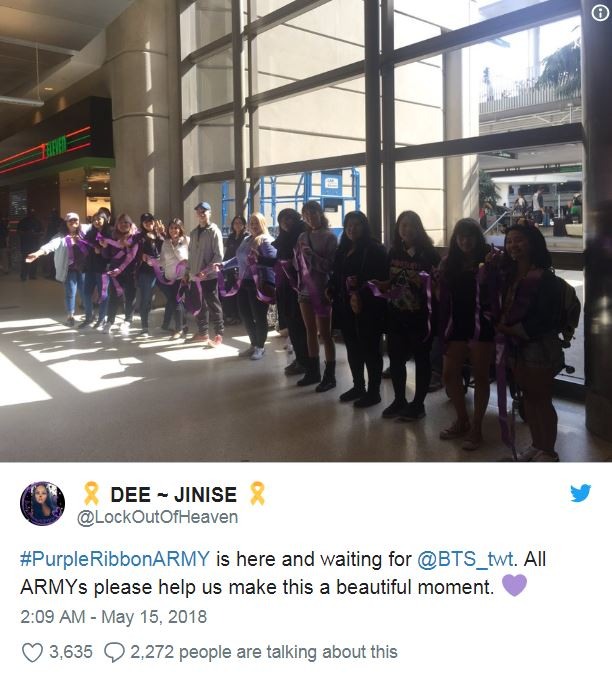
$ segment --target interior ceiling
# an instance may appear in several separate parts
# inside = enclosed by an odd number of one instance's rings
[[[131,4],[133,0],[0,0],[0,95],[29,98],[36,95],[38,54],[38,77],[42,83],[51,74],[79,57],[79,52]],[[14,105],[0,103],[0,121],[17,116],[25,109]],[[41,86],[40,97],[45,100],[57,94],[56,90],[46,91]],[[63,89],[73,83],[63,80]]]

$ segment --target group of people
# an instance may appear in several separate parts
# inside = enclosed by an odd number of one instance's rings
[[[64,283],[69,325],[74,325],[75,293],[81,291],[86,313],[81,327],[94,323],[110,332],[121,299],[126,307],[121,331],[129,333],[137,288],[140,292],[141,335],[148,336],[152,291],[157,283],[167,296],[163,326],[176,339],[187,335],[186,310],[195,315],[198,328],[191,340],[212,348],[223,343],[224,316],[243,321],[250,343],[239,355],[256,361],[264,357],[268,330],[267,309],[274,302],[286,325],[296,359],[284,369],[287,376],[299,376],[298,387],[314,386],[317,393],[335,388],[336,348],[332,331],[338,328],[344,341],[353,384],[338,400],[363,409],[380,403],[384,336],[388,353],[394,398],[382,411],[383,418],[413,422],[423,418],[432,375],[432,347],[435,341],[443,353],[443,380],[456,416],[440,433],[441,440],[461,439],[464,450],[476,450],[483,442],[482,425],[489,399],[492,372],[505,384],[506,374],[523,393],[525,414],[533,443],[517,457],[523,461],[559,461],[555,450],[557,418],[552,399],[553,380],[564,365],[560,331],[564,306],[543,235],[533,223],[515,223],[508,228],[503,251],[488,246],[476,219],[459,219],[452,232],[447,255],[442,261],[416,211],[403,211],[396,220],[388,252],[375,238],[365,213],[350,211],[344,218],[342,238],[338,241],[319,202],[308,201],[300,212],[287,208],[278,213],[279,236],[271,237],[263,214],[234,218],[225,250],[220,230],[211,220],[211,206],[204,201],[195,206],[199,224],[188,236],[180,219],[172,219],[167,229],[149,213],[143,214],[138,228],[126,214],[119,215],[111,228],[110,214],[100,209],[90,226],[81,227],[77,214],[66,214],[66,231],[27,257],[27,262],[54,251],[57,278]],[[473,414],[468,413],[463,376],[467,364],[471,370],[474,387]],[[406,398],[406,362],[415,361],[415,388],[411,401]],[[93,316],[93,293],[98,290],[98,319]],[[321,371],[320,342],[323,346],[325,364]]]

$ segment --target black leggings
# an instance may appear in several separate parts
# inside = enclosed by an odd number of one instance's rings
[[[340,327],[345,344],[354,386],[361,390],[365,390],[364,365],[367,370],[368,376],[368,393],[379,395],[383,366],[383,360],[381,352],[381,340],[383,329],[382,324],[379,319],[363,314],[356,316],[347,308],[340,322]]]
[[[267,315],[268,311],[268,304],[261,301],[257,298],[256,289],[254,281],[249,279],[243,281],[237,295],[239,312],[243,323],[246,329],[252,346],[259,348],[263,348],[267,337],[268,329]]]
[[[406,362],[413,356],[415,363],[415,373],[416,387],[413,401],[417,406],[422,406],[428,392],[431,376],[431,363],[430,356],[432,342],[430,338],[423,343],[421,334],[405,331],[390,331],[387,335],[388,350],[390,361],[390,368],[395,400],[400,401],[405,400],[406,378]]]
[[[277,307],[280,319],[281,310],[286,322],[286,324],[297,362],[303,366],[307,365],[308,353],[306,334],[306,330],[299,305],[297,292],[285,281],[277,287]]]
[[[107,321],[112,325],[115,321],[117,310],[121,299],[123,299],[125,310],[124,318],[126,322],[131,322],[133,317],[136,294],[136,282],[133,275],[129,274],[124,278],[118,276],[117,281],[123,289],[123,297],[118,297],[112,278],[109,282],[108,292],[109,298],[107,317]]]

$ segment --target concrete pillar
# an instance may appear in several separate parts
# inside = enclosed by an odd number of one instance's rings
[[[137,0],[107,28],[107,55],[113,111],[114,150],[116,166],[111,173],[111,190],[114,213],[127,212],[136,220],[143,211],[150,211],[166,220],[176,216],[182,216],[181,183],[182,162],[181,157],[178,34],[178,13],[176,0]]]
[[[586,238],[585,267],[585,374],[587,391],[586,402],[586,425],[589,430],[607,440],[612,441],[612,320],[612,161],[612,92],[610,88],[610,64],[612,60],[612,17],[602,22],[596,21],[591,14],[593,7],[602,3],[592,0],[582,0],[582,84],[583,122],[586,140],[584,150],[584,219]]]
[[[463,57],[460,49],[443,55],[444,109],[444,139],[459,139],[479,135],[478,106],[473,104],[478,99],[478,77],[468,57]],[[444,159],[445,210],[446,239],[447,243],[455,223],[460,219],[466,217],[478,218],[479,205],[478,200],[478,158],[474,155],[450,157]]]

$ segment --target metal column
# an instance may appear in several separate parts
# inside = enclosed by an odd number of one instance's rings
[[[379,0],[364,0],[365,79],[366,168],[367,214],[374,234],[380,238],[382,221],[381,188],[381,122],[380,99],[381,88],[380,81],[380,29]]]
[[[585,369],[587,391],[586,402],[586,425],[589,430],[607,440],[612,441],[612,319],[612,127],[612,93],[610,87],[610,64],[612,60],[612,15],[603,21],[597,21],[592,14],[594,6],[602,4],[596,0],[582,0],[582,98],[585,135],[584,158],[583,215],[586,237],[585,268]]]
[[[382,129],[383,151],[383,195],[384,215],[383,223],[384,243],[390,243],[396,215],[396,177],[394,153],[395,149],[395,68],[393,63],[394,43],[394,0],[382,0],[381,9],[382,77]]]
[[[235,215],[244,215],[246,199],[246,182],[245,157],[243,139],[243,133],[245,121],[244,108],[243,76],[244,70],[244,56],[242,32],[243,26],[243,0],[231,0],[232,16],[232,44],[233,88],[233,119],[234,153],[234,179]]]

